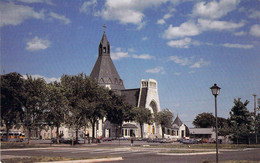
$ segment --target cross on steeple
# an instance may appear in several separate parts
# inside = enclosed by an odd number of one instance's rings
[[[104,30],[105,33],[106,26],[105,23],[103,26]]]

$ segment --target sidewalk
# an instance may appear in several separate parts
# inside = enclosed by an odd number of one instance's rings
[[[91,163],[100,162],[115,161],[123,160],[123,158],[121,157],[115,157],[113,158],[105,158],[95,159],[79,160],[62,161],[58,161],[44,162],[38,162],[41,163]]]

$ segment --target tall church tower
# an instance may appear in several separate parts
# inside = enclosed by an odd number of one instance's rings
[[[120,94],[120,91],[125,89],[123,82],[123,81],[120,77],[114,65],[110,55],[110,45],[108,41],[106,35],[104,30],[104,32],[102,38],[100,42],[98,51],[99,53],[98,58],[94,66],[90,75],[90,77],[96,80],[100,86],[103,86],[115,91],[116,92]]]

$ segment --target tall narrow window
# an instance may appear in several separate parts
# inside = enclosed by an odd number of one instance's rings
[[[106,47],[103,47],[103,53],[106,53]]]

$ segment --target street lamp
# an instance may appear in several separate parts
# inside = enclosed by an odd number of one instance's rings
[[[215,131],[216,135],[216,163],[218,163],[218,126],[217,111],[217,96],[219,93],[221,88],[216,85],[218,84],[213,84],[215,85],[210,88],[212,92],[212,93],[215,97],[215,115],[216,127]]]

